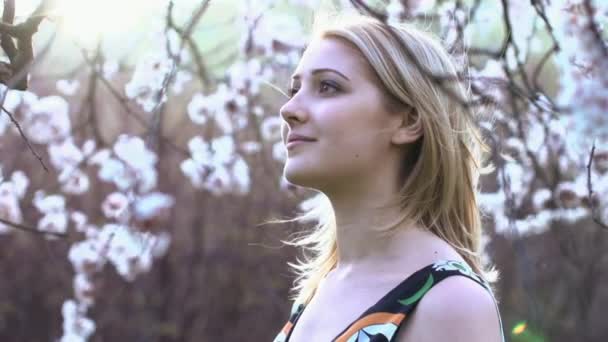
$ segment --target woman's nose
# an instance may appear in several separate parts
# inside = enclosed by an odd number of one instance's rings
[[[306,120],[308,115],[306,110],[296,101],[294,101],[294,98],[292,98],[280,108],[280,114],[283,120],[290,124],[296,122],[302,122]]]

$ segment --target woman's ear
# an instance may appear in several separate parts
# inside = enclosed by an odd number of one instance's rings
[[[392,143],[399,145],[412,143],[416,141],[421,138],[423,134],[422,123],[421,119],[416,110],[412,109],[407,113],[402,114],[402,118],[400,127],[395,131],[391,140]]]

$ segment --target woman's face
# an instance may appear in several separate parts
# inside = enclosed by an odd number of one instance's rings
[[[399,125],[401,119],[398,114],[388,112],[385,107],[385,97],[374,81],[375,77],[371,68],[357,49],[341,39],[333,38],[321,38],[313,41],[307,48],[292,77],[290,91],[292,97],[279,109],[283,120],[282,135],[283,141],[287,146],[287,158],[283,174],[290,183],[323,191],[342,186],[357,184],[386,165],[388,152],[391,147],[391,135]],[[296,134],[309,137],[315,140],[293,144],[288,143],[289,136]]]

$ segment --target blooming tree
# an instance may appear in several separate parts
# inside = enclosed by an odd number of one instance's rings
[[[87,314],[99,295],[97,280],[102,269],[110,264],[127,283],[154,267],[154,261],[167,253],[172,237],[166,229],[176,202],[174,193],[158,188],[160,146],[166,146],[183,156],[173,167],[181,171],[185,183],[208,196],[248,196],[252,189],[250,158],[267,154],[279,168],[286,155],[280,136],[281,120],[277,113],[276,84],[285,83],[287,73],[294,68],[304,48],[308,31],[296,13],[310,12],[324,6],[323,1],[273,0],[238,2],[231,27],[238,33],[237,49],[217,74],[209,70],[208,58],[218,51],[202,52],[196,29],[203,26],[212,2],[203,1],[189,7],[187,16],[175,14],[179,2],[165,1],[164,14],[150,34],[152,43],[130,68],[105,58],[101,43],[94,51],[82,49],[82,60],[89,73],[88,90],[75,78],[59,79],[53,95],[38,95],[31,79],[44,74],[33,72],[32,65],[45,58],[45,48],[34,50],[31,43],[43,19],[55,23],[44,1],[28,18],[15,25],[15,2],[5,0],[0,40],[9,61],[0,64],[1,100],[0,134],[5,138],[17,137],[30,145],[29,152],[40,161],[38,170],[2,169],[0,188],[0,234],[8,235],[16,229],[36,233],[46,239],[66,239],[70,244],[67,256],[73,268],[73,295],[62,304],[63,341],[85,341],[95,333],[95,321]],[[550,230],[554,222],[575,222],[591,216],[599,229],[608,229],[608,204],[602,200],[608,193],[608,75],[608,51],[607,38],[608,2],[598,0],[506,1],[387,1],[342,0],[332,3],[341,9],[348,7],[384,21],[404,21],[425,24],[437,32],[457,60],[464,61],[459,76],[470,83],[473,101],[461,104],[490,113],[478,121],[492,147],[492,162],[497,170],[487,176],[496,183],[480,195],[480,203],[493,219],[495,233],[511,238],[540,234]],[[103,87],[127,118],[137,123],[139,129],[120,132],[108,142],[103,135],[94,97],[98,87]],[[199,131],[182,144],[167,137],[163,124],[171,114],[167,109],[172,100],[186,102],[181,113],[187,121],[180,124]],[[69,206],[70,200],[85,198],[101,186],[111,189],[96,206],[85,211]],[[33,189],[28,172],[53,176],[49,186]],[[88,101],[89,115],[80,115],[73,107],[72,97],[79,92]],[[36,210],[37,223],[27,222],[23,214],[27,198]],[[276,185],[286,191],[295,190],[277,174]],[[428,75],[440,86],[451,81],[439,75]],[[123,84],[117,79],[121,71],[129,76]],[[545,79],[552,77],[558,83],[552,89]],[[83,127],[93,128],[83,134]]]

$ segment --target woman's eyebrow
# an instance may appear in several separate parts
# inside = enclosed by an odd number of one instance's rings
[[[319,74],[317,73],[329,72],[334,73],[349,81],[350,81],[350,79],[340,72],[334,69],[328,68],[320,68],[316,69],[313,69],[311,72],[312,75]],[[300,79],[300,75],[296,74],[295,74],[291,77],[293,81],[294,80]]]

